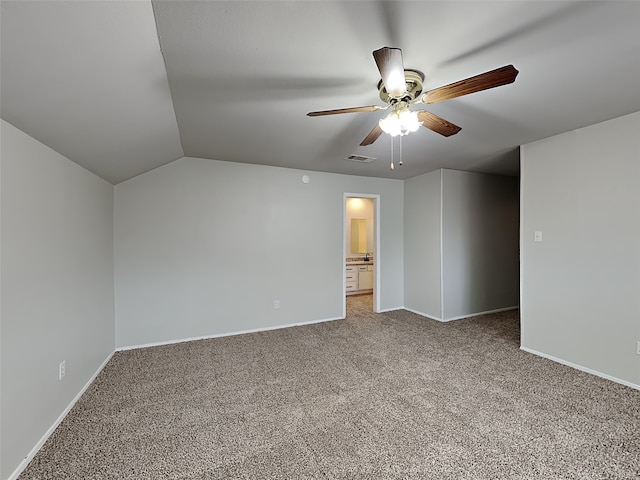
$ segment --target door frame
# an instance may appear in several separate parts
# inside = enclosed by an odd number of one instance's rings
[[[380,313],[380,265],[381,261],[380,252],[380,194],[354,193],[343,193],[342,218],[342,262],[343,266],[342,283],[342,316],[346,319],[346,265],[347,249],[346,222],[347,214],[346,210],[348,198],[368,198],[373,199],[374,235],[374,270],[373,293],[373,312]]]

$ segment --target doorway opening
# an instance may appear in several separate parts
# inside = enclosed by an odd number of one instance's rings
[[[380,311],[380,255],[379,208],[380,196],[375,194],[345,193],[343,204],[343,263],[344,267],[343,284],[343,316],[346,316],[346,310],[347,296],[368,295],[372,297],[371,302],[365,303],[372,305],[371,310],[376,313]]]

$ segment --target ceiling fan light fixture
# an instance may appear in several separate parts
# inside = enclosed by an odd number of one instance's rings
[[[396,105],[391,113],[385,117],[379,120],[379,126],[383,131],[393,137],[398,136],[403,136],[413,132],[417,131],[422,124],[418,117],[418,113],[411,111],[405,103],[400,103]]]

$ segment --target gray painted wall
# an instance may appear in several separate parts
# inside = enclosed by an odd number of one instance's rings
[[[442,170],[429,173],[405,180],[404,220],[405,230],[404,243],[405,299],[405,307],[414,311],[419,312],[436,319],[442,319],[441,290],[441,184]]]
[[[449,320],[490,311],[518,306],[519,284],[518,253],[519,215],[518,178],[449,170],[444,169],[409,179],[405,183],[405,307],[439,320]]]
[[[113,186],[63,157],[2,120],[1,128],[0,183],[2,229],[0,246],[1,268],[1,388],[2,446],[0,478],[8,478],[73,400],[113,351],[114,340],[113,239]],[[66,360],[66,377],[58,381],[58,367],[61,360]]]
[[[521,219],[522,284],[521,315],[523,348],[636,385],[640,387],[640,356],[636,355],[636,344],[640,337],[640,112],[522,146]],[[542,242],[533,242],[534,231],[542,231]]]
[[[351,176],[189,158],[183,159],[117,185],[115,200],[116,346],[122,347],[231,333],[343,317],[343,285],[344,193],[380,194],[380,305],[382,310],[402,308],[403,302],[403,181]],[[308,185],[300,181],[304,172],[312,178]],[[280,309],[273,309],[273,300],[280,300]]]
[[[443,198],[442,236],[443,240],[443,319],[452,319],[478,313],[518,306],[519,300],[519,201],[518,178],[450,170],[443,170],[442,194]]]

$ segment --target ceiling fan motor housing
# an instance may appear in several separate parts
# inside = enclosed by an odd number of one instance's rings
[[[418,98],[422,91],[424,78],[424,74],[418,70],[404,69],[406,85],[406,92],[399,98],[392,97],[387,91],[382,80],[379,81],[377,87],[379,91],[379,96],[382,101],[388,104],[394,104],[398,101],[403,101],[410,102]]]

